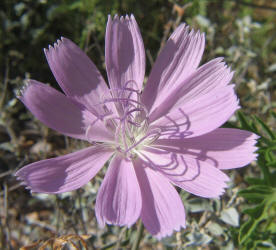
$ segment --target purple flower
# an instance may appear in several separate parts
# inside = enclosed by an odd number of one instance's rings
[[[16,174],[33,192],[52,193],[60,193],[78,189],[90,181],[104,165],[109,160],[109,167],[99,190],[96,202],[96,216],[100,226],[110,224],[132,226],[140,217],[149,232],[158,238],[170,235],[173,231],[185,226],[185,211],[180,197],[173,185],[199,196],[209,198],[216,198],[223,194],[229,179],[221,170],[243,167],[256,158],[255,147],[257,136],[247,131],[219,127],[227,121],[239,107],[233,87],[230,83],[233,74],[220,57],[199,67],[205,44],[204,34],[190,30],[185,24],[181,24],[172,34],[153,67],[144,89],[143,85],[145,70],[145,53],[143,43],[135,17],[109,17],[106,30],[106,68],[110,89],[106,84],[96,67],[85,54],[70,40],[63,38],[44,51],[51,69],[64,94],[46,85],[31,79],[19,98],[38,119],[51,128],[65,135],[90,142],[93,146],[67,155],[32,163],[19,170]]]

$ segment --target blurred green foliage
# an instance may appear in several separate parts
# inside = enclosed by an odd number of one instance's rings
[[[276,177],[276,132],[275,112],[276,108],[276,5],[274,0],[246,0],[242,1],[220,0],[121,0],[117,1],[107,0],[2,0],[0,4],[0,139],[0,158],[1,170],[6,174],[1,177],[2,199],[6,190],[11,190],[5,201],[12,204],[9,226],[14,235],[3,229],[7,225],[5,221],[0,225],[0,249],[9,245],[10,249],[18,249],[16,244],[33,241],[45,237],[45,231],[41,231],[29,221],[28,215],[36,211],[50,211],[49,223],[57,223],[57,230],[68,233],[73,227],[74,233],[85,233],[85,227],[92,226],[96,232],[90,240],[90,244],[108,249],[114,247],[119,242],[119,246],[126,247],[132,244],[136,229],[120,229],[116,227],[109,227],[104,231],[98,231],[93,212],[93,204],[102,175],[96,177],[93,183],[81,191],[62,196],[30,196],[28,192],[18,188],[10,173],[28,162],[69,152],[82,147],[79,143],[60,136],[49,130],[32,116],[16,98],[16,92],[23,86],[25,78],[33,78],[58,88],[47,64],[42,50],[62,36],[70,38],[84,50],[94,62],[105,77],[104,50],[105,27],[108,15],[134,14],[141,30],[147,54],[147,75],[152,64],[170,34],[180,22],[187,22],[191,27],[206,32],[206,46],[202,63],[215,57],[223,56],[236,72],[234,79],[244,112],[232,118],[232,124],[260,135],[257,163],[253,166],[229,172],[239,191],[237,197],[234,189],[229,189],[221,201],[192,198],[186,193],[182,193],[187,211],[187,229],[161,242],[164,249],[174,249],[179,246],[188,249],[195,249],[199,246],[207,246],[214,249],[275,249],[276,245],[276,211],[275,183]],[[225,219],[221,219],[223,214],[236,215],[238,210],[240,216],[239,227]],[[51,152],[38,153],[33,151],[33,147],[42,141],[51,148]],[[145,247],[159,246],[157,241],[146,235],[143,243]],[[13,239],[14,243],[7,243],[7,239]],[[272,8],[262,8],[257,6],[269,6]],[[244,198],[240,204],[240,197]]]
[[[256,116],[250,119],[246,117],[243,113],[239,112],[238,117],[240,122],[241,128],[251,131],[260,136],[258,143],[259,150],[258,151],[258,158],[257,163],[261,170],[262,174],[262,178],[256,177],[246,178],[246,180],[249,184],[249,187],[239,192],[239,195],[245,198],[251,205],[247,208],[243,210],[243,213],[248,215],[249,219],[243,223],[239,231],[239,242],[243,249],[259,249],[267,247],[271,247],[272,248],[276,246],[276,181],[276,132],[271,130],[263,121]],[[276,120],[276,113],[271,112],[271,116],[275,122]]]

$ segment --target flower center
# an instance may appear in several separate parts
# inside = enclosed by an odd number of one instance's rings
[[[119,153],[131,158],[135,157],[137,153],[140,149],[146,145],[148,145],[159,137],[160,131],[157,129],[151,129],[149,125],[148,119],[148,112],[146,108],[140,100],[141,94],[138,90],[138,87],[135,81],[128,81],[122,88],[118,89],[111,89],[111,98],[106,98],[103,103],[113,103],[115,108],[117,112],[110,112],[104,117],[104,121],[107,127],[112,128],[115,133],[115,138],[113,143],[110,143],[113,148]]]

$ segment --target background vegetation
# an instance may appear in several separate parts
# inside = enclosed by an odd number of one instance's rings
[[[215,57],[223,56],[236,72],[234,79],[242,107],[242,112],[237,113],[226,126],[233,126],[253,131],[261,136],[259,143],[259,159],[248,167],[228,172],[232,181],[226,194],[219,200],[202,199],[181,191],[181,195],[187,211],[187,228],[159,242],[144,231],[140,245],[142,249],[276,249],[276,118],[276,2],[272,0],[216,0],[172,0],[168,1],[162,0],[121,0],[117,1],[107,0],[23,0],[2,0],[0,4],[0,151],[0,249],[16,249],[29,245],[29,249],[36,249],[40,246],[52,245],[61,246],[66,243],[72,246],[72,241],[77,248],[100,249],[123,249],[132,246],[137,236],[136,226],[130,229],[110,226],[101,231],[98,227],[94,215],[95,197],[103,176],[103,171],[82,189],[60,195],[33,194],[21,187],[13,176],[14,172],[25,164],[39,160],[69,153],[85,146],[79,141],[67,138],[49,129],[35,119],[16,98],[16,94],[29,77],[58,87],[45,59],[42,49],[53,43],[61,36],[68,37],[82,47],[106,77],[104,62],[104,38],[107,15],[133,13],[141,29],[147,55],[147,74],[157,55],[170,34],[180,22],[186,22],[193,28],[206,32],[207,43],[202,63]]]

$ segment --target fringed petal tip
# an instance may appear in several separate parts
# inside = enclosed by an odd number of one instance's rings
[[[136,221],[132,223],[122,224],[118,224],[112,221],[105,220],[101,221],[98,217],[97,220],[97,221],[99,229],[103,229],[102,230],[104,229],[106,225],[109,226],[125,227],[127,227],[129,230],[136,222]]]
[[[255,150],[252,152],[257,153],[254,155],[258,156],[258,153],[255,152],[259,149],[256,145],[258,142],[258,141],[261,137],[260,135],[253,133],[251,133],[251,135],[248,139],[252,141],[253,149]]]
[[[31,195],[37,193],[39,193],[39,191],[37,192],[35,191],[30,187],[25,184],[21,184],[25,186],[25,188],[24,186],[25,190],[29,191]]]
[[[19,181],[19,185],[24,186],[24,188],[32,193],[34,192],[30,186],[28,186],[28,184],[25,180],[24,176],[22,176],[18,175],[18,171],[13,175],[15,176],[17,181]]]
[[[253,156],[253,160],[251,161],[257,161],[259,155],[257,154],[259,153],[254,153]],[[257,148],[256,148],[255,152],[259,149]]]
[[[72,98],[76,102],[82,104],[86,108],[90,110],[94,110],[94,104],[98,103],[100,94],[108,95],[108,88],[105,82],[97,68],[87,55],[73,42],[69,39],[62,36],[55,43],[47,48],[44,48],[44,53],[51,70],[55,78],[66,96]]]
[[[218,193],[213,196],[206,197],[206,198],[213,199],[220,199],[220,197],[224,195],[226,191],[226,190],[228,187],[228,186],[225,182],[225,186],[224,186],[221,188],[219,193]]]
[[[27,79],[23,81],[23,86],[22,84],[21,88],[16,91],[16,97],[20,100],[22,100],[22,98],[24,95],[26,91],[30,85],[34,84],[34,80],[30,79]]]
[[[14,175],[17,181],[24,181],[26,176],[26,174],[24,170],[24,168],[22,168],[20,169],[14,173]]]
[[[143,85],[145,70],[145,53],[144,46],[141,34],[138,26],[136,22],[134,17],[128,15],[122,16],[115,15],[113,18],[109,16],[106,28],[105,43],[105,49],[106,69],[111,89],[120,89],[126,84],[131,81],[136,80],[138,90],[142,89]]]
[[[178,34],[182,34],[184,31],[185,33],[188,32],[189,34],[190,35],[196,37],[205,39],[205,32],[202,32],[198,29],[191,28],[187,23],[182,22],[177,28],[178,30]],[[173,38],[173,37],[174,36],[170,37]]]
[[[32,191],[31,187],[27,186],[26,183],[21,183],[21,185],[25,185],[25,189],[32,192]]]
[[[253,133],[252,134],[250,139],[255,140],[255,144],[259,141],[257,140],[261,138],[261,136],[260,135]],[[256,148],[258,149],[257,146]]]
[[[13,174],[16,178],[17,181],[19,181],[19,184],[22,186],[24,186],[24,188],[32,192],[32,188],[29,186],[28,185],[28,184],[25,179],[24,171],[21,171],[19,170]]]
[[[17,172],[13,174],[17,181],[21,181],[22,180],[21,176],[18,175],[18,172]]]
[[[228,189],[229,184],[231,181],[231,180],[227,175],[222,172],[223,176],[220,176],[221,180],[218,184],[217,182],[217,188],[213,190],[213,195],[212,193],[206,194],[208,195],[201,193],[203,194],[196,194],[199,196],[205,198],[214,199],[218,199],[225,194],[226,190],[227,189]]]
[[[135,18],[133,14],[131,12],[130,16],[129,14],[123,15],[125,16],[120,16],[117,14],[115,14],[112,18],[112,16],[110,13],[108,16],[108,20],[113,21],[118,20],[122,21],[127,20],[135,21]]]
[[[252,161],[257,161],[259,155],[258,152],[259,149],[258,146],[255,145],[258,143],[258,139],[259,139],[262,137],[254,133],[253,132],[249,139],[250,140],[252,141],[252,148],[251,152],[253,153],[252,156]]]
[[[93,146],[88,148],[65,155],[29,164],[18,171],[16,173],[18,180],[22,180],[26,186],[30,187],[33,192],[51,194],[55,194],[73,191],[87,184],[97,173],[101,169],[112,154],[110,151],[97,146]]]
[[[125,223],[119,224],[113,221],[105,220],[107,219],[102,220],[98,218],[97,217],[97,221],[100,229],[105,229],[103,228],[107,225],[110,226],[114,225],[113,226],[123,227],[127,227],[129,229],[137,222],[135,221],[131,223]]]
[[[24,189],[25,189],[31,192],[32,194],[34,192],[30,186],[28,186],[28,182],[27,184],[23,179],[18,179],[20,178],[16,179],[21,182],[18,184],[24,187]]]
[[[153,235],[156,239],[161,240],[164,238],[172,236],[173,233],[176,232],[182,231],[181,230],[186,228],[186,223],[187,222],[183,223],[183,225],[181,225],[178,227],[174,229],[163,232],[161,232],[157,234]]]
[[[47,56],[48,52],[52,52],[51,51],[56,49],[64,42],[68,40],[68,39],[62,36],[61,35],[60,39],[56,39],[58,40],[52,45],[51,44],[47,47],[49,48],[44,48],[43,50],[46,56]]]

